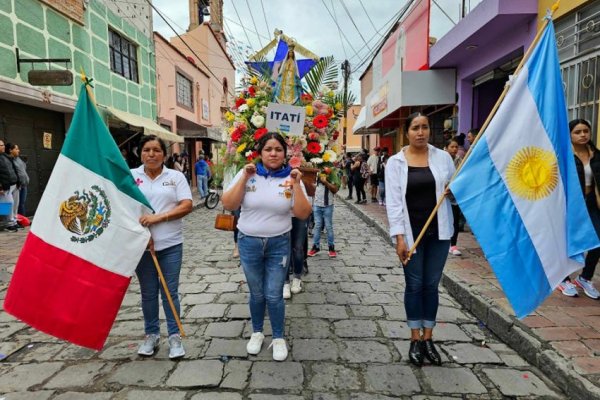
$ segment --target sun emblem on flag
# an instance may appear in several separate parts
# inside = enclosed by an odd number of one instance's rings
[[[509,162],[506,171],[506,178],[509,189],[517,196],[532,201],[539,200],[550,195],[556,187],[558,183],[558,169],[557,160],[554,152],[531,146],[532,147],[526,147],[518,151]]]
[[[75,191],[73,195],[60,204],[59,213],[60,220],[63,226],[70,232],[75,235],[71,237],[71,241],[81,243],[89,242],[101,235],[108,226],[110,222],[111,210],[110,203],[104,191],[98,185],[93,185],[90,190]]]

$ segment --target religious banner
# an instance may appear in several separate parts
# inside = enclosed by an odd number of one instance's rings
[[[303,134],[306,114],[305,107],[286,105],[287,104],[268,103],[266,115],[266,128],[270,131],[285,133],[287,135],[298,136]]]

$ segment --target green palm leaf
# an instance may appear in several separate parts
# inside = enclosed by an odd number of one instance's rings
[[[320,59],[310,71],[306,74],[305,79],[310,93],[315,97],[325,87],[332,89],[338,82],[338,70],[333,56],[329,56]]]

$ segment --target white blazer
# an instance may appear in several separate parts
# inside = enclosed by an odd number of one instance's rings
[[[388,160],[385,171],[385,188],[387,213],[391,237],[394,242],[397,235],[403,235],[409,249],[414,243],[408,211],[406,205],[406,193],[408,166],[404,151],[406,147]],[[438,201],[455,171],[455,167],[451,157],[447,152],[428,144],[428,163],[435,180],[436,188],[436,201]],[[449,240],[453,234],[453,217],[450,202],[447,197],[439,208],[437,215],[439,240]]]

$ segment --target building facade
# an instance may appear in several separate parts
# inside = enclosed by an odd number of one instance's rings
[[[82,69],[93,81],[96,100],[118,142],[137,132],[155,128],[156,113],[155,66],[151,10],[147,2],[142,0],[131,0],[125,2],[75,0],[2,0],[0,4],[0,139],[18,144],[27,163],[28,173],[31,179],[27,207],[31,213],[35,210],[59,153],[75,107],[80,86],[79,74]],[[73,86],[34,86],[29,83],[28,74],[31,69],[66,69],[74,75]],[[69,63],[16,63],[17,48],[20,59],[70,59]],[[138,128],[115,116],[110,109],[120,112],[122,117],[135,116]]]

